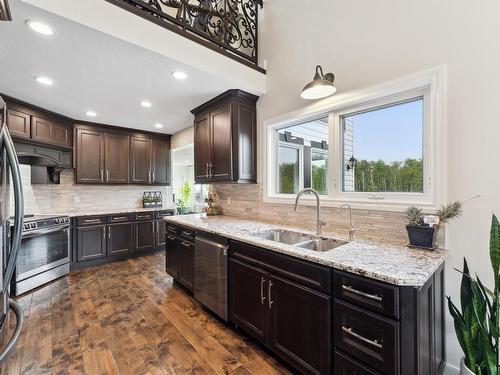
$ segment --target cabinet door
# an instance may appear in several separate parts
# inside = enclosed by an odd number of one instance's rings
[[[161,219],[156,221],[155,242],[155,248],[158,249],[164,249],[166,244],[166,221]]]
[[[134,223],[135,229],[135,249],[136,253],[146,252],[154,249],[155,243],[155,235],[154,231],[155,227],[155,221],[145,221],[143,222],[138,222]]]
[[[260,269],[249,265],[231,257],[229,261],[230,311],[230,320],[262,343],[267,343],[267,318],[268,312],[267,289],[267,273]]]
[[[76,138],[76,167],[77,183],[104,183],[104,145],[104,133],[99,131],[84,129],[77,129]]]
[[[130,142],[131,148],[130,169],[131,167],[130,176],[130,183],[147,184],[151,183],[151,166],[152,142],[150,138],[132,137]]]
[[[169,275],[175,279],[178,279],[179,273],[179,244],[177,238],[171,235],[167,235],[166,256],[166,271]]]
[[[71,128],[67,125],[59,124],[51,120],[41,118],[33,116],[32,119],[31,135],[31,139],[38,142],[52,144],[67,147],[71,147]]]
[[[78,240],[77,242],[78,252],[77,250],[78,257],[78,261],[83,261],[101,258],[106,255],[106,235],[105,226],[97,226],[95,227],[88,227],[78,228],[77,231]]]
[[[126,135],[109,133],[106,133],[105,140],[105,181],[108,183],[117,183],[124,184],[128,183],[129,177],[129,160],[130,152],[129,154],[130,137]]]
[[[200,115],[195,118],[194,127],[194,159],[195,181],[198,182],[205,182],[209,181],[208,174],[208,165],[210,161],[210,150],[211,146],[210,135],[210,124],[208,115]]]
[[[128,255],[132,254],[132,247],[133,243],[132,238],[133,229],[132,227],[132,223],[124,223],[122,224],[109,225],[107,228],[107,256],[111,256]]]
[[[154,140],[152,146],[153,156],[152,165],[153,163],[152,174],[152,179],[153,183],[158,184],[162,184],[166,185],[170,184],[170,147],[169,142],[158,140]]]
[[[8,109],[7,116],[7,124],[12,137],[15,138],[30,139],[31,135],[31,118],[30,114],[20,111],[12,109]]]
[[[186,241],[180,240],[179,250],[180,250],[179,282],[187,288],[188,290],[193,291],[194,289],[194,244]]]
[[[269,344],[272,350],[306,374],[331,374],[331,333],[332,329],[331,322],[331,297],[295,283],[279,277],[271,276],[268,287],[268,298],[270,303]]]
[[[232,176],[232,145],[231,116],[231,104],[226,104],[216,109],[210,114],[211,130],[211,141],[212,145],[211,152],[211,161],[212,165],[210,169],[210,174],[211,180],[231,180]]]

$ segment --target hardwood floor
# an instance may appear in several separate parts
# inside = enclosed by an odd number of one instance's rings
[[[165,254],[157,253],[147,256],[109,264],[73,273],[18,299],[25,311],[25,323],[18,345],[8,361],[1,366],[0,374],[129,374],[133,375],[176,374],[231,374],[235,375],[262,374],[290,374],[277,361],[241,334],[227,327],[203,309],[199,303],[173,282],[165,272]]]

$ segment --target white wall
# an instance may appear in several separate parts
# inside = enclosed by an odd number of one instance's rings
[[[478,194],[483,196],[466,204],[464,217],[450,224],[447,233],[447,246],[451,252],[447,265],[447,293],[456,300],[458,296],[459,276],[451,267],[461,267],[462,257],[467,256],[472,269],[491,285],[491,277],[488,253],[488,237],[491,212],[500,213],[500,117],[498,112],[500,96],[500,21],[500,2],[493,0],[472,1],[468,0],[428,0],[412,1],[390,0],[317,0],[313,1],[293,0],[267,0],[264,5],[264,14],[260,28],[261,58],[267,61],[267,93],[258,103],[259,123],[262,128],[262,120],[303,107],[308,104],[298,96],[303,86],[313,78],[315,64],[321,64],[325,70],[335,72],[338,92],[369,86],[442,64],[448,65],[448,146],[447,191],[449,200],[459,199],[463,200]],[[455,339],[452,325],[448,320],[447,361],[454,366],[458,365],[461,351]],[[260,178],[264,170],[263,160],[259,161]],[[263,155],[263,145],[260,141],[259,155]]]

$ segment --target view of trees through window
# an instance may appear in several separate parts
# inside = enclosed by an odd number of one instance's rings
[[[423,150],[423,98],[418,98],[410,101],[342,117],[343,135],[344,172],[343,190],[347,192],[423,192],[423,164],[422,160]]]
[[[312,188],[318,191],[319,194],[328,194],[327,181],[327,154],[313,151],[312,152],[312,168],[311,172],[312,176]]]

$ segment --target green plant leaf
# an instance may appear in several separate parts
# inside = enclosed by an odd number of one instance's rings
[[[460,297],[462,312],[464,311],[467,306],[471,303],[472,299],[472,294],[471,279],[467,262],[464,256],[463,263],[463,267],[461,284],[460,293]]]
[[[495,286],[498,287],[499,274],[500,264],[500,225],[496,216],[493,213],[490,234],[490,252],[491,264],[493,269],[495,280]]]

